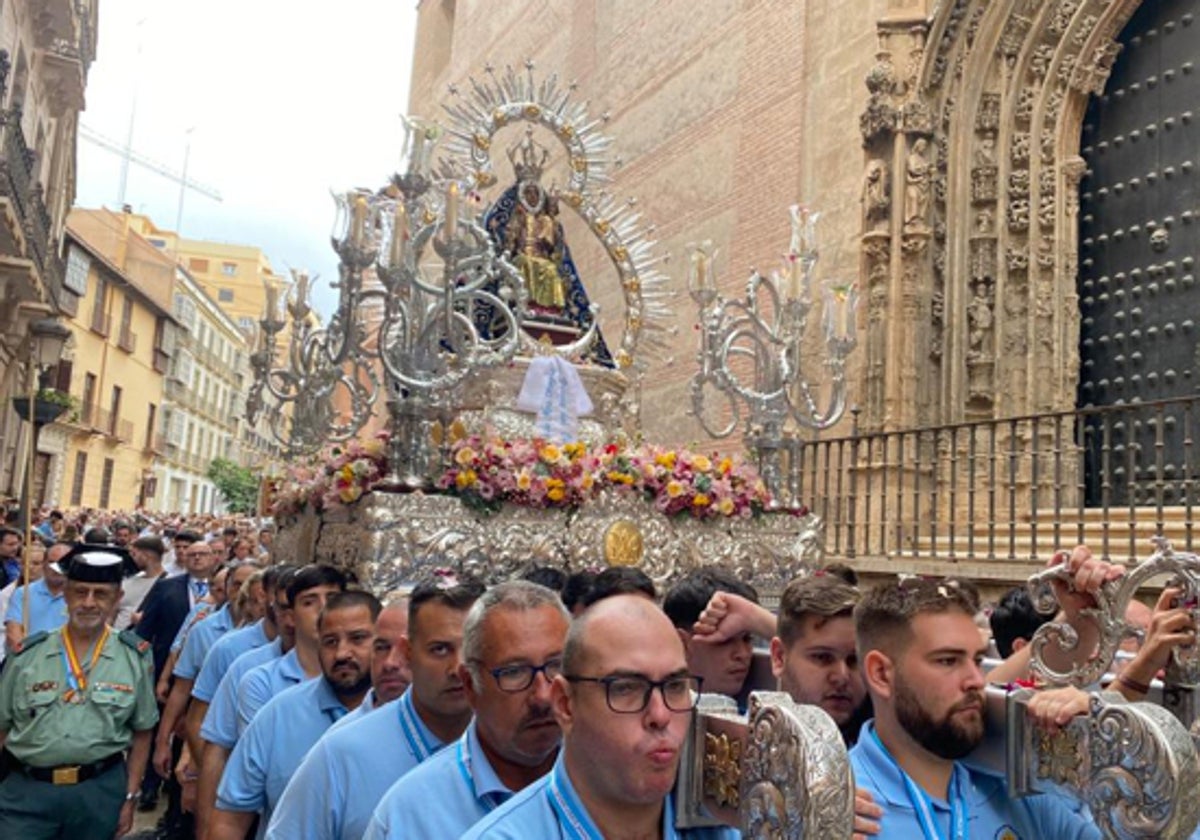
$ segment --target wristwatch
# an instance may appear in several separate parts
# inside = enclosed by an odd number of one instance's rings
[[[126,794],[124,798],[124,802],[130,802],[136,800],[140,797],[140,792],[132,792]]]

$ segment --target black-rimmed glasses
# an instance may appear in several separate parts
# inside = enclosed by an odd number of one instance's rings
[[[674,712],[685,712],[694,710],[699,700],[702,678],[684,673],[657,681],[638,675],[612,675],[604,677],[590,677],[567,675],[566,679],[573,683],[596,683],[604,686],[607,704],[612,711],[624,714],[635,714],[645,710],[655,689],[659,690],[668,709]]]
[[[542,673],[548,682],[561,673],[562,665],[561,659],[551,659],[538,666],[526,664],[504,666],[488,670],[501,690],[510,693],[522,692],[530,687],[538,673]]]

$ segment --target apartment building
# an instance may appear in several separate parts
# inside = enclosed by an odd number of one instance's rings
[[[153,506],[160,489],[153,469],[162,444],[159,432],[163,407],[165,378],[177,349],[178,325],[170,309],[174,283],[173,262],[129,230],[124,215],[105,210],[76,210],[70,214],[67,231],[67,272],[85,289],[79,308],[68,324],[72,333],[71,347],[55,371],[55,387],[73,397],[73,406],[59,421],[45,428],[39,440],[39,459],[45,459],[43,502],[65,506],[126,510]]]
[[[27,390],[28,325],[30,321],[63,311],[71,314],[78,307],[81,289],[67,277],[63,241],[67,215],[75,197],[77,129],[88,73],[96,51],[97,0],[11,0],[0,4],[0,405],[9,406],[11,397]],[[25,472],[20,463],[29,427],[7,408],[0,415],[0,491],[15,495],[21,492]]]

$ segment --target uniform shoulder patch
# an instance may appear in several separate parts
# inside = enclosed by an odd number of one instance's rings
[[[48,631],[40,631],[26,637],[18,644],[13,652],[14,655],[18,656],[35,647],[49,637]]]
[[[125,644],[135,650],[140,654],[146,655],[151,650],[151,644],[142,638],[132,630],[123,630],[119,635],[119,639]]]

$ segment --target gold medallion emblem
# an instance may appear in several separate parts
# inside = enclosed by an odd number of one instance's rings
[[[629,520],[618,520],[607,529],[604,536],[604,556],[607,563],[611,566],[635,566],[639,564],[642,558],[644,549],[642,536],[637,526]]]

